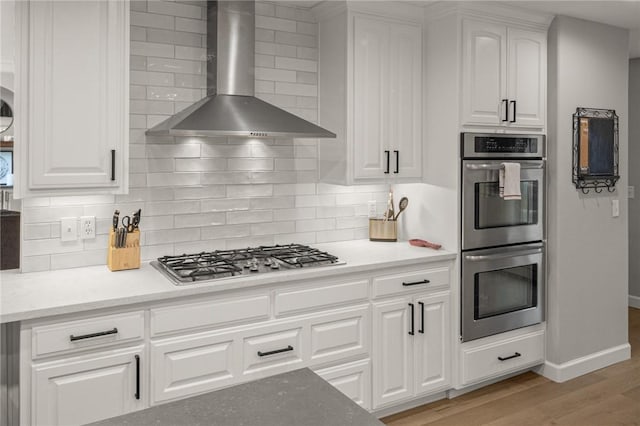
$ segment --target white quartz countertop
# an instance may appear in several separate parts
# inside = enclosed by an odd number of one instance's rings
[[[0,323],[17,321],[145,302],[157,301],[193,295],[215,293],[213,292],[307,279],[311,279],[441,260],[455,259],[456,253],[411,246],[407,241],[394,243],[358,240],[344,242],[317,244],[312,246],[338,257],[347,264],[336,266],[289,270],[251,276],[241,276],[180,286],[176,286],[165,276],[147,263],[143,263],[140,269],[112,272],[105,265],[25,274],[14,271],[0,273]]]

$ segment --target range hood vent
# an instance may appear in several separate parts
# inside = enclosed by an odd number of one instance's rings
[[[255,8],[255,1],[209,1],[207,8],[207,96],[184,110],[146,131],[146,135],[193,136],[207,137],[224,136],[322,138],[335,138],[336,134],[259,99],[254,96]]]

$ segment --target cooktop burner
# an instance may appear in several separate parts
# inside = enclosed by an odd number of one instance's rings
[[[161,257],[150,263],[157,269],[169,276],[175,284],[182,285],[202,281],[291,269],[325,266],[344,264],[337,257],[330,254],[308,246],[299,244],[289,244],[230,250],[219,250],[208,252]]]

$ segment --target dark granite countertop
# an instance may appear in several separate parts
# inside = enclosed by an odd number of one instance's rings
[[[159,426],[166,425],[203,426],[207,425],[224,426],[351,426],[383,425],[380,421],[309,369],[305,368],[173,402],[91,424],[103,426],[130,425],[140,426],[149,425]]]

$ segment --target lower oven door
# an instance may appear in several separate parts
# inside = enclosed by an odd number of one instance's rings
[[[534,243],[490,249],[462,252],[462,341],[468,341],[491,335],[542,322],[544,317],[545,281],[544,258],[544,243]]]

